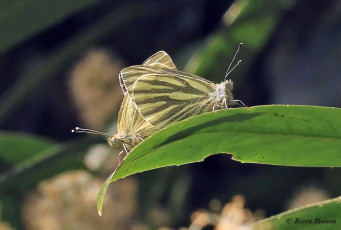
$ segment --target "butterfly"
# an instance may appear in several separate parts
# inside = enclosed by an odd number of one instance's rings
[[[161,129],[173,123],[202,113],[229,108],[235,104],[239,103],[245,106],[240,100],[234,100],[232,94],[233,84],[231,80],[225,80],[229,74],[240,62],[240,61],[230,70],[229,70],[242,44],[241,43],[227,71],[223,82],[216,84],[204,78],[188,73],[177,70],[170,56],[165,51],[160,51],[151,56],[141,65],[136,65],[125,68],[119,73],[119,81],[124,93],[129,95],[132,99],[133,103],[144,119],[157,129]]]
[[[123,90],[124,96],[119,112],[118,117],[117,128],[118,132],[114,135],[110,135],[103,132],[98,131],[90,129],[86,129],[77,127],[71,131],[73,132],[80,133],[84,133],[97,134],[105,136],[108,142],[111,147],[117,147],[121,144],[126,153],[132,150],[132,148],[138,144],[146,138],[154,133],[158,130],[150,123],[146,121],[137,109],[134,104],[131,98],[127,92]],[[141,65],[148,66],[154,66],[171,68],[175,68],[175,66],[171,60],[162,59],[159,55],[154,55],[148,59]]]
[[[127,154],[132,148],[138,144],[146,138],[152,134],[157,131],[152,125],[143,118],[132,102],[132,100],[128,94],[126,94],[123,99],[123,100],[118,116],[117,128],[118,132],[114,135],[109,135],[103,132],[87,129],[77,127],[71,132],[84,133],[99,134],[105,136],[108,142],[111,147],[117,147],[121,145]]]
[[[108,142],[111,147],[117,147],[121,144],[126,153],[130,151],[138,144],[146,138],[156,132],[158,129],[145,120],[136,107],[131,98],[129,94],[125,91],[123,91],[124,95],[123,101],[120,108],[118,116],[117,128],[118,132],[114,135],[110,135],[103,132],[98,131],[90,129],[86,129],[77,127],[71,131],[73,132],[80,133],[84,133],[97,134],[105,136]],[[167,54],[167,56],[159,55],[153,55],[145,61],[142,65],[145,66],[156,66],[160,68],[171,68],[176,69],[174,64]],[[120,81],[121,86],[122,88],[122,84]]]

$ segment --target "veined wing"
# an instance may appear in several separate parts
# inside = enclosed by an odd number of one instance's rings
[[[118,132],[112,136],[102,132],[94,130],[76,127],[72,132],[81,133],[99,134],[105,136],[110,146],[113,147],[122,146],[127,153],[135,146],[146,138],[151,135],[157,131],[154,126],[144,119],[140,113],[136,108],[129,94],[125,94],[119,111],[118,118],[117,126]]]
[[[210,111],[212,111],[214,97],[213,93],[216,87],[213,83],[203,78],[179,71],[175,70],[150,66],[132,66],[122,70],[120,75],[127,88],[127,91],[132,98],[136,106],[146,121],[147,121],[159,129],[177,121],[182,120],[195,115]]]
[[[166,68],[176,70],[176,67],[169,55],[164,51],[158,51],[158,52],[154,54],[150,57],[144,61],[143,66],[152,66],[160,68]]]
[[[159,51],[151,56],[147,59],[146,59],[142,65],[143,66],[152,66],[161,69],[169,69],[176,70],[176,67],[169,55],[165,52],[163,51]],[[121,74],[119,76],[119,81],[124,94],[127,93],[128,89],[127,90],[127,85],[131,85],[136,81],[139,76],[128,72],[134,69],[128,69],[126,68],[121,71],[122,74],[122,71],[127,72],[123,74],[129,75],[129,78],[122,79]],[[130,66],[133,67],[135,66]]]
[[[123,101],[118,115],[118,122],[117,124],[118,132],[123,135],[138,135],[142,137],[146,137],[150,135],[154,132],[155,132],[154,128],[149,122],[144,119],[133,103],[131,97],[127,94],[123,97]]]

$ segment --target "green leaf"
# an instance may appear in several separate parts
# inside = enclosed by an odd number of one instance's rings
[[[65,0],[61,0],[57,1],[53,0],[31,0],[29,1],[14,0],[10,1],[0,1],[0,25],[2,36],[0,36],[0,53],[5,52],[13,46],[27,39],[50,26],[63,20],[68,16],[86,7],[93,5],[93,4],[99,0],[75,0],[71,1]]]
[[[23,192],[26,189],[33,186],[39,182],[52,176],[64,171],[74,169],[84,169],[83,154],[88,147],[96,143],[103,142],[103,138],[97,137],[85,137],[78,140],[68,142],[50,147],[39,152],[35,152],[31,157],[17,164],[0,174],[0,193],[7,192],[14,188]],[[26,143],[20,143],[17,145],[22,145],[20,149],[25,147],[30,153],[32,150],[32,146],[28,145],[24,145]]]
[[[292,166],[319,167],[341,167],[340,153],[341,149],[341,109],[315,106],[301,106],[271,105],[269,106],[261,106],[231,109],[208,113],[193,117],[170,126],[147,139],[131,151],[112,175],[108,178],[101,191],[98,200],[100,213],[101,211],[101,200],[109,183],[132,174],[161,167],[186,164],[201,161],[211,155],[218,153],[228,153],[233,155],[233,159],[245,163],[253,163]]]
[[[14,165],[18,163],[28,159],[35,155],[52,147],[56,145],[54,142],[45,138],[40,137],[30,134],[12,132],[8,132],[0,131],[0,160],[5,162],[10,165]],[[1,172],[1,167],[0,170]]]
[[[331,230],[336,229],[341,229],[341,197],[339,197],[311,205],[303,208],[291,210],[258,222],[254,224],[252,229],[258,230],[259,229],[272,229],[281,230],[288,229],[292,230],[297,229],[327,229]]]

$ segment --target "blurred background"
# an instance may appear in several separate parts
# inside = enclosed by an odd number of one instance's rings
[[[158,229],[229,229],[231,223],[221,222],[222,216],[229,216],[233,223],[241,224],[280,213],[292,208],[341,195],[341,170],[336,168],[302,168],[247,164],[232,161],[230,155],[222,154],[212,156],[200,163],[154,170],[131,176],[110,185],[104,203],[103,217],[98,217],[96,207],[97,194],[103,182],[115,169],[119,150],[109,147],[103,138],[71,133],[70,130],[77,126],[115,133],[117,114],[123,96],[118,81],[118,72],[128,65],[140,64],[153,53],[163,49],[171,56],[178,69],[204,77],[218,83],[223,79],[226,70],[240,42],[245,44],[237,57],[243,61],[228,77],[234,81],[234,96],[249,106],[269,104],[301,104],[339,107],[341,103],[341,2],[336,0],[283,0],[279,1],[263,0],[178,0],[168,1],[152,0],[110,1],[88,0],[29,0],[0,1],[0,229],[133,229],[137,230]]]

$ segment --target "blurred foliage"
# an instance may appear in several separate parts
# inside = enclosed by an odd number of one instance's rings
[[[86,144],[98,142],[98,139],[93,139],[85,138],[75,141],[69,143],[57,144],[45,138],[38,138],[33,135],[3,132],[0,136],[1,169],[0,174],[0,200],[2,200],[3,207],[6,211],[4,215],[4,219],[8,220],[17,228],[21,222],[18,214],[20,202],[19,202],[27,189],[31,188],[41,181],[59,173],[72,169],[78,169],[85,168],[82,155],[74,153],[85,149]]]
[[[340,71],[337,67],[337,62],[340,58],[340,5],[338,1],[272,1],[268,0],[254,1],[248,0],[226,1],[219,0],[181,1],[157,1],[153,0],[135,1],[43,1],[39,0],[25,1],[0,1],[0,127],[2,131],[0,135],[0,198],[3,220],[8,221],[15,229],[21,229],[26,224],[21,220],[20,206],[29,189],[34,189],[38,183],[59,173],[72,169],[86,168],[83,161],[85,152],[96,143],[104,143],[104,139],[78,137],[68,132],[80,122],[77,114],[84,112],[75,106],[69,94],[69,72],[80,58],[90,49],[103,47],[128,64],[140,63],[148,56],[158,50],[165,50],[171,55],[178,66],[186,66],[185,70],[218,82],[222,78],[239,42],[245,43],[239,57],[244,61],[229,77],[235,82],[235,97],[250,105],[272,103],[285,103],[340,106]],[[139,185],[139,215],[141,223],[156,228],[163,226],[188,226],[190,213],[199,208],[205,208],[214,197],[226,202],[237,193],[243,193],[251,208],[264,208],[269,216],[281,212],[293,189],[304,181],[316,181],[333,196],[341,194],[341,187],[337,180],[341,175],[339,169],[297,168],[237,164],[220,154],[197,164],[186,166],[159,169],[138,175]],[[113,76],[113,84],[118,84],[117,76]],[[164,222],[156,222],[155,214]]]
[[[77,13],[90,6],[94,4],[97,0],[76,0],[71,2],[63,0],[59,1],[48,0],[50,1],[42,0],[24,1],[16,0],[11,1],[0,1],[0,23],[1,33],[7,36],[0,36],[0,53],[5,52],[17,44],[26,40],[35,34],[40,32],[45,29],[48,28],[61,21],[73,14]]]
[[[29,71],[18,79],[11,87],[4,92],[0,99],[0,105],[1,109],[0,114],[0,124],[6,120],[17,108],[39,92],[39,87],[42,87],[48,81],[53,81],[52,77],[58,77],[59,70],[66,67],[72,60],[76,58],[83,49],[92,45],[97,40],[101,39],[110,31],[114,29],[118,29],[131,20],[145,14],[146,12],[139,10],[137,10],[138,4],[133,3],[127,5],[112,12],[91,27],[84,29],[84,31],[76,35],[64,44],[55,52],[53,52],[45,57],[37,68],[33,72]],[[134,15],[126,14],[127,11]]]
[[[12,132],[2,132],[0,135],[0,143],[1,159],[4,165],[12,166],[17,164],[25,160],[29,159],[48,149],[54,147],[56,143],[54,141],[43,138],[35,137],[34,135],[24,134],[26,133],[21,134]],[[6,169],[1,167],[2,170]]]
[[[245,76],[256,55],[262,50],[271,36],[275,28],[286,9],[293,2],[289,1],[254,1],[242,0],[235,2],[225,14],[223,18],[223,22],[221,26],[216,32],[212,33],[205,45],[197,52],[195,56],[190,62],[186,69],[187,72],[195,73],[200,76],[207,76],[207,78],[217,81],[222,80],[224,75],[224,68],[226,68],[228,61],[235,51],[240,41],[244,44],[241,58],[243,61],[240,67],[233,72],[233,75],[241,77]],[[241,81],[236,78],[237,87]]]

